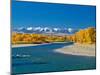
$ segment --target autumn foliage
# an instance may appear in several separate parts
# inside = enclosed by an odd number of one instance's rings
[[[95,28],[90,27],[90,28],[80,30],[74,34],[70,35],[64,35],[66,36],[62,35],[64,36],[60,35],[62,36],[50,35],[37,34],[33,34],[19,33],[12,33],[12,44],[36,44],[45,43],[58,42],[62,42],[71,41],[77,43],[84,43],[91,44],[96,42],[96,32]]]
[[[58,36],[50,35],[36,34],[32,34],[18,33],[12,33],[12,44],[37,44],[44,43],[57,42],[61,42],[66,41],[66,37],[64,36]]]
[[[84,43],[91,44],[96,42],[96,32],[95,28],[89,27],[91,28],[83,29],[85,30],[80,30],[74,34],[69,36],[67,36],[67,40],[68,39],[74,42],[80,43]]]

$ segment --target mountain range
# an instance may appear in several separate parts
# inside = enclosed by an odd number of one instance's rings
[[[13,32],[22,33],[42,33],[40,34],[45,33],[61,33],[68,34],[72,34],[78,31],[78,29],[68,28],[58,28],[44,27],[18,27],[20,28],[16,28],[12,29]]]

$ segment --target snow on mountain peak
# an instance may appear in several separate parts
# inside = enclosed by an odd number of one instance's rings
[[[74,30],[72,28],[68,28],[68,32],[72,32]]]
[[[54,27],[56,28],[46,27],[25,27],[27,28],[23,27],[19,27],[21,28],[17,28],[14,30],[18,32],[29,33],[66,33],[70,34],[71,32],[71,34],[77,31],[78,31],[78,30],[70,28],[58,28]]]
[[[32,30],[34,28],[30,27],[27,27],[27,30]]]
[[[56,31],[60,30],[60,28],[52,28]]]

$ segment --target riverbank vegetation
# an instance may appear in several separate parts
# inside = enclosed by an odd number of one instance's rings
[[[12,44],[38,44],[45,43],[58,42],[63,42],[68,41],[66,38],[66,36],[61,36],[49,35],[37,34],[33,34],[19,33],[13,33],[12,36]]]
[[[89,27],[89,28],[81,30],[80,30],[74,34],[66,37],[68,38],[66,39],[70,39],[69,40],[77,43],[81,43],[90,44],[94,44],[96,41],[96,29],[91,27]]]
[[[35,34],[21,33],[17,33],[13,32],[12,35],[12,44],[39,44],[44,43],[59,42],[66,42],[70,41],[78,43],[83,43],[92,44],[96,42],[96,32],[95,28],[90,27],[90,28],[80,30],[74,34],[70,35],[58,35],[60,36],[56,35],[52,35],[54,34],[49,35],[41,34]]]

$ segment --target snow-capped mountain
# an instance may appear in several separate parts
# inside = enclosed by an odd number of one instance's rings
[[[78,31],[78,29],[66,28],[58,28],[44,27],[22,27],[18,28],[14,28],[13,30],[14,32],[23,33],[59,33],[72,34]]]

